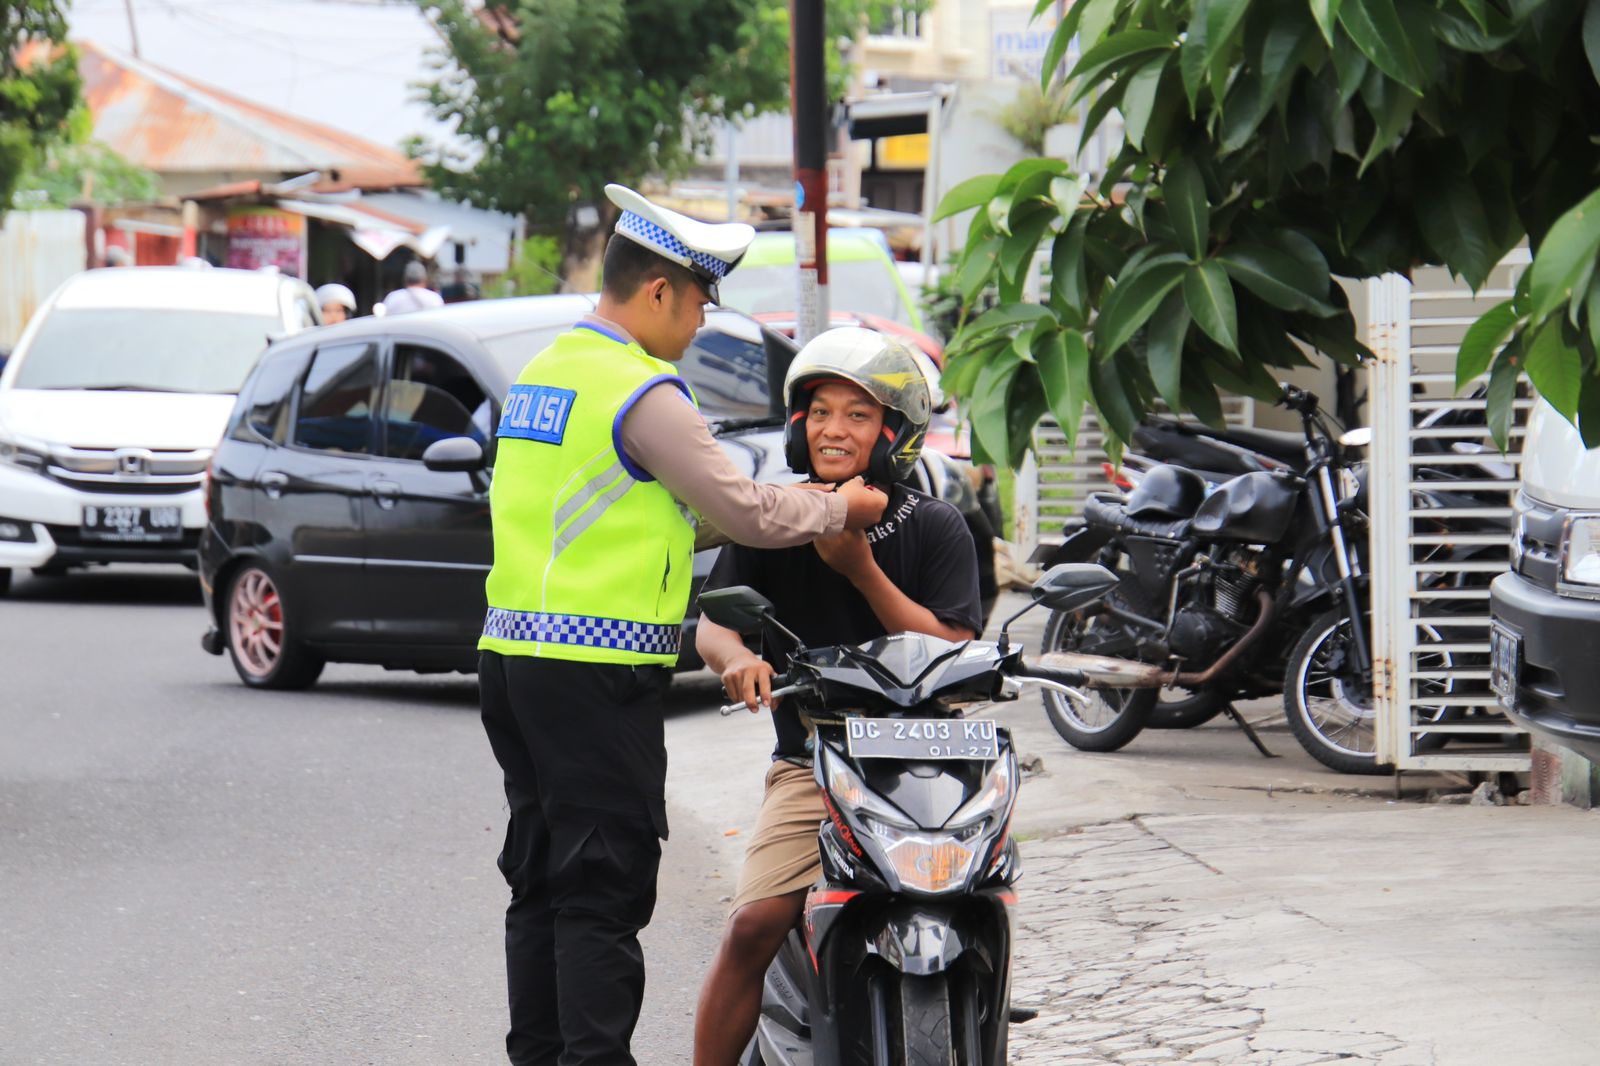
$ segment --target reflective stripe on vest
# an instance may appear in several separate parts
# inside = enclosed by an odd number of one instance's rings
[[[677,655],[680,648],[681,626],[641,623],[612,619],[489,608],[483,635],[498,639],[529,641],[631,651],[649,655]]]

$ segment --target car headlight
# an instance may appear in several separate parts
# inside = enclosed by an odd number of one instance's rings
[[[1562,581],[1567,584],[1585,586],[1600,589],[1600,514],[1569,515],[1564,526],[1560,555]]]
[[[23,440],[0,431],[0,462],[34,473],[42,473],[48,463],[49,457],[47,447],[41,443]]]

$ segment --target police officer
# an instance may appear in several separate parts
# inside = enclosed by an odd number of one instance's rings
[[[857,479],[824,492],[757,484],[739,474],[710,436],[686,384],[672,366],[691,342],[722,279],[740,260],[755,232],[743,224],[706,224],[657,206],[631,190],[612,184],[606,194],[623,211],[605,252],[602,294],[596,311],[531,359],[504,400],[491,493],[495,562],[487,581],[488,614],[479,647],[482,719],[504,777],[510,817],[499,865],[512,891],[505,924],[510,1009],[507,1054],[517,1066],[631,1066],[630,1042],[642,1000],[645,966],[636,934],[652,917],[661,840],[667,836],[662,700],[676,656],[689,592],[696,529],[690,509],[729,540],[761,547],[788,546],[877,522],[888,498]]]

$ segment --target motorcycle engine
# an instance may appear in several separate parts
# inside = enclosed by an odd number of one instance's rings
[[[1255,591],[1259,583],[1257,575],[1260,561],[1252,554],[1239,550],[1208,571],[1192,599],[1178,609],[1173,621],[1169,645],[1173,653],[1184,658],[1198,660],[1213,659],[1244,633],[1255,613]]]

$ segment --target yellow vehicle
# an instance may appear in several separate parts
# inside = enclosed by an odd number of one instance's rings
[[[925,329],[916,299],[907,289],[887,251],[881,230],[835,228],[828,231],[828,261],[830,310],[873,314],[919,331]],[[795,238],[791,232],[758,233],[739,267],[721,285],[722,304],[752,314],[780,311],[793,312],[797,305]]]

